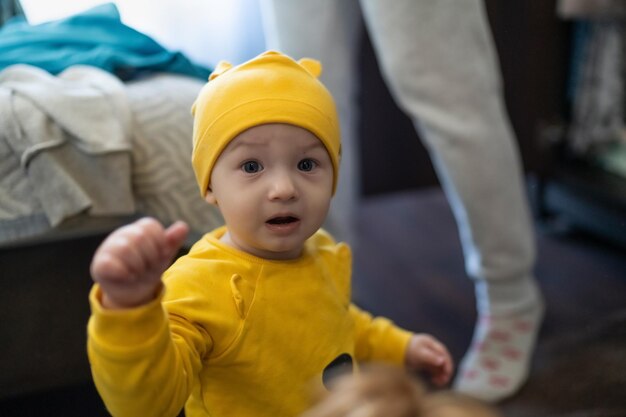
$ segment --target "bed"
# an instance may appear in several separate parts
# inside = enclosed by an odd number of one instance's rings
[[[92,284],[88,268],[94,252],[103,239],[116,228],[143,216],[152,216],[167,225],[181,219],[190,226],[190,233],[181,253],[206,232],[224,223],[217,209],[204,201],[199,192],[191,166],[192,132],[191,104],[208,78],[213,59],[209,59],[211,44],[242,50],[243,43],[222,42],[230,34],[221,32],[218,42],[206,42],[216,29],[206,22],[224,23],[225,18],[225,8],[212,9],[213,1],[199,8],[181,7],[176,1],[152,8],[149,12],[133,4],[135,19],[128,1],[124,20],[114,2],[49,2],[8,0],[0,10],[0,304],[0,399],[92,383],[86,353],[86,326],[89,315],[88,294]],[[173,28],[177,47],[159,42]],[[150,35],[128,21],[163,29]],[[178,29],[183,27],[199,34],[191,39]],[[63,6],[74,10],[58,16]],[[197,52],[194,61],[188,52]],[[230,8],[243,7],[236,2]]]
[[[165,224],[178,220],[185,220],[192,230],[188,243],[222,223],[219,212],[200,197],[190,162],[192,127],[191,105],[204,82],[200,79],[169,73],[154,73],[128,82],[115,81],[126,104],[113,110],[125,109],[121,117],[128,127],[126,142],[110,152],[88,154],[79,149],[71,132],[62,127],[59,134],[67,139],[63,144],[47,147],[26,156],[17,154],[8,142],[6,129],[0,136],[0,281],[0,303],[3,309],[0,332],[0,399],[12,396],[88,382],[90,378],[85,351],[85,330],[89,313],[87,296],[91,283],[88,268],[94,250],[104,237],[114,229],[141,216],[153,216]],[[73,157],[58,157],[67,148],[70,156],[81,152],[83,159],[77,167],[72,165]],[[81,120],[90,127],[104,120],[101,111],[93,113],[93,120]],[[30,170],[39,159],[44,159],[46,169],[34,174]],[[48,196],[61,202],[62,210],[48,208]],[[78,188],[82,197],[77,199],[74,192],[63,189],[63,185]],[[49,120],[47,128],[53,137],[59,127]],[[52,177],[57,171],[71,178],[65,182]],[[118,162],[108,165],[97,159],[112,157]],[[49,167],[70,162],[69,167]],[[81,68],[90,74],[99,69]],[[64,204],[75,199],[79,204]]]

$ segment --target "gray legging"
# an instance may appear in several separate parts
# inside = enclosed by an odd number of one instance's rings
[[[504,106],[498,62],[483,3],[475,0],[262,0],[262,10],[268,45],[297,59],[306,56],[319,59],[324,67],[322,79],[336,98],[341,120],[344,152],[338,190],[329,219],[329,228],[341,238],[350,239],[352,230],[349,226],[357,199],[358,186],[354,118],[356,44],[359,26],[362,22],[366,25],[385,79],[396,101],[412,119],[426,145],[457,222],[464,253],[467,273],[475,279],[479,312],[503,314],[526,308],[537,301],[537,290],[532,274],[535,258],[535,247],[532,224],[524,191],[520,159],[514,136]]]

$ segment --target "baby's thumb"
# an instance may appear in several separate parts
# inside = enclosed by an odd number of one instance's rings
[[[165,232],[167,255],[170,259],[177,253],[183,244],[186,238],[189,231],[189,228],[185,222],[181,221],[177,221],[166,229]]]

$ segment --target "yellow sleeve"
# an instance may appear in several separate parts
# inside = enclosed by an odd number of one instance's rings
[[[350,313],[353,318],[355,325],[355,353],[357,361],[376,362],[388,362],[400,365],[404,365],[406,350],[410,339],[414,333],[402,329],[394,325],[389,319],[382,317],[377,317],[373,318],[371,314],[362,310],[352,303],[350,306]]]
[[[101,290],[96,284],[89,295],[92,313],[88,326],[88,355],[95,384],[110,413],[115,417],[158,416],[177,416],[191,393],[193,383],[201,367],[201,358],[213,346],[210,337],[197,329],[190,323],[175,317],[169,317],[161,304],[163,293],[151,303],[137,308],[125,310],[106,310],[101,305]]]

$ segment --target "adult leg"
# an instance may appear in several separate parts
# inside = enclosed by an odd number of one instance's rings
[[[473,343],[461,364],[455,385],[457,389],[486,400],[498,400],[516,391],[525,379],[543,311],[541,296],[532,274],[535,257],[533,228],[525,195],[519,155],[504,106],[498,63],[483,4],[478,0],[393,0],[361,0],[363,15],[385,78],[397,102],[413,120],[430,153],[432,160],[457,222],[465,259],[466,270],[475,283],[479,320],[475,330]]]
[[[333,95],[336,103],[341,125],[342,143],[342,156],[337,194],[334,197],[326,225],[336,238],[353,243],[355,205],[359,191],[357,156],[357,141],[355,137],[355,104],[354,100],[356,84],[354,65],[356,58],[358,31],[362,24],[358,1],[354,0],[261,0],[261,6],[267,43],[269,48],[274,48],[295,58],[309,57],[321,60],[323,67],[321,79]]]

